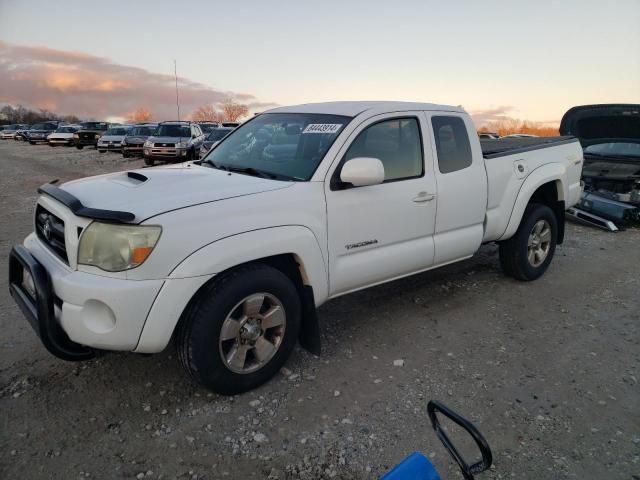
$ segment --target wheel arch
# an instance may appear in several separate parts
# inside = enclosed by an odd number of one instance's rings
[[[156,299],[143,328],[136,352],[156,352],[164,349],[177,329],[179,323],[187,316],[197,297],[210,283],[238,268],[254,263],[269,265],[285,274],[297,288],[302,306],[302,322],[299,340],[302,346],[315,354],[320,354],[320,338],[316,307],[325,300],[328,294],[328,279],[323,255],[313,233],[304,226],[285,226],[258,230],[228,237],[212,243],[193,253],[172,271]],[[173,288],[186,288],[182,295],[170,294]],[[167,296],[162,294],[166,288]]]
[[[564,218],[565,204],[565,192],[563,179],[567,176],[565,165],[558,163],[544,165],[533,171],[524,181],[519,191],[506,229],[499,240],[505,240],[510,238],[514,235],[522,221],[527,206],[532,203],[540,203],[549,206],[553,211],[556,217],[558,228],[557,244],[562,244],[564,237],[565,223]]]

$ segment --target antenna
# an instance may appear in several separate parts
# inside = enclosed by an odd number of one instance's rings
[[[175,58],[174,60],[174,71],[175,81],[176,95],[176,99],[177,113],[178,121],[180,121],[180,109],[178,91],[178,85],[177,68],[177,64]]]

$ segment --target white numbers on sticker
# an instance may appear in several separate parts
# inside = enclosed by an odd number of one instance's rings
[[[304,134],[314,133],[321,134],[333,134],[337,132],[342,126],[342,124],[310,124],[301,132]]]

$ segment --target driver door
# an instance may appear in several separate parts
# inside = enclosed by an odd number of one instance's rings
[[[335,296],[429,268],[434,260],[434,236],[436,205],[436,185],[433,173],[433,158],[428,137],[423,139],[425,117],[421,111],[380,115],[365,121],[354,132],[339,153],[340,160],[334,171],[329,173],[331,181],[325,182],[328,224],[330,296]],[[340,181],[340,173],[343,163],[355,157],[371,157],[380,159],[385,169],[385,180],[382,184],[358,187],[344,186]]]

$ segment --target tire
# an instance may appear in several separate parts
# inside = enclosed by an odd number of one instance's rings
[[[549,206],[533,203],[527,206],[518,229],[512,238],[500,243],[499,251],[500,263],[505,274],[522,281],[534,281],[544,274],[553,258],[557,242],[558,228],[556,216]]]
[[[76,145],[76,148],[80,150],[81,150],[85,147],[82,145]]]
[[[122,155],[122,157],[125,158],[129,158],[129,155],[125,152],[123,150]]]
[[[294,348],[300,328],[301,304],[296,287],[285,274],[267,265],[257,263],[241,267],[226,274],[204,287],[197,295],[181,320],[175,339],[178,356],[183,366],[195,381],[218,393],[232,395],[254,389],[267,381],[280,370]],[[248,309],[258,316],[270,311],[281,311],[285,315],[268,317],[273,321],[282,323],[262,330],[258,319],[246,319],[244,307],[247,303],[255,306]],[[229,338],[222,341],[223,327]],[[257,345],[269,344],[269,348],[253,346],[252,341]],[[237,355],[237,351],[243,351],[244,355]],[[261,350],[262,362],[257,353]],[[242,303],[249,298],[250,302]]]
[[[35,145],[37,143],[33,141],[29,141],[29,142],[31,145]]]
[[[144,161],[145,165],[149,166],[153,166],[155,165],[155,161],[152,159],[145,157],[144,156]]]
[[[101,149],[97,151],[100,153],[105,153],[106,151],[107,150],[103,150]]]

